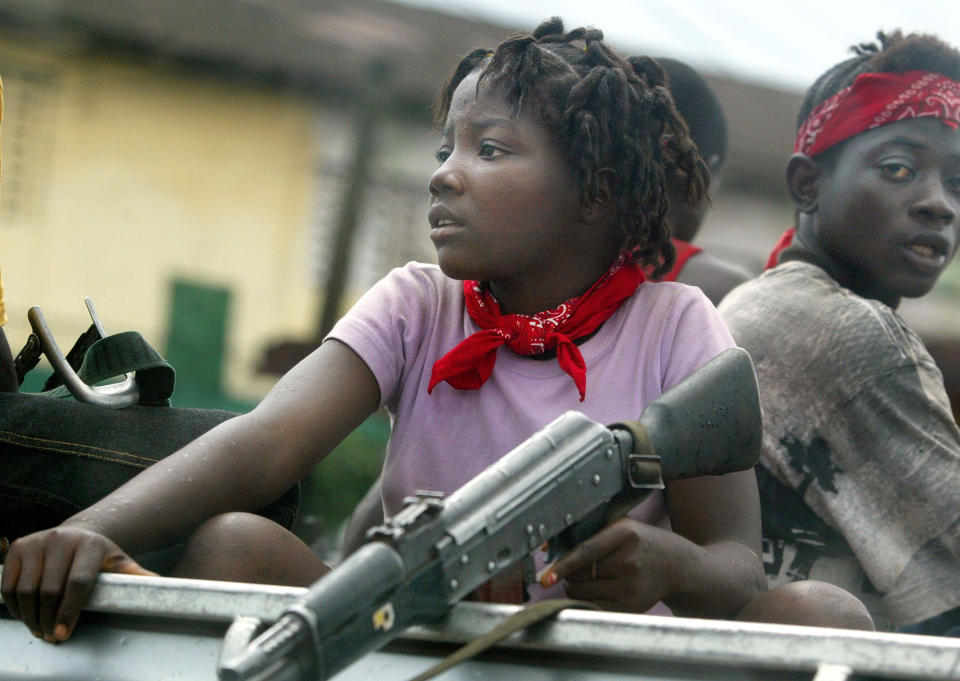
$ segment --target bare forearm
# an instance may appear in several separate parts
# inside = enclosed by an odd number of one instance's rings
[[[226,511],[256,511],[277,498],[304,475],[377,407],[380,392],[372,373],[355,353],[344,345],[331,340],[285,375],[254,411],[227,421],[142,473],[102,501],[68,520],[69,524],[85,526],[105,535],[126,550],[137,552],[176,543],[207,518]]]
[[[670,519],[681,560],[677,568],[669,597],[664,599],[678,615],[730,618],[767,588],[759,553],[761,544],[760,509],[755,475],[752,469],[720,476],[705,476],[676,481],[668,485],[667,496]]]
[[[747,604],[766,590],[766,582],[761,561],[757,555],[743,544],[729,540],[720,541],[706,546],[699,546],[675,534],[678,545],[674,547],[676,566],[676,579],[664,601],[677,615],[684,616],[719,618],[731,618]]]
[[[82,526],[104,534],[129,552],[145,551],[177,543],[203,521],[219,513],[238,510],[257,510],[279,496],[297,480],[299,471],[286,470],[268,429],[258,427],[256,416],[249,414],[225,422],[143,472],[97,503],[67,520],[64,524]]]

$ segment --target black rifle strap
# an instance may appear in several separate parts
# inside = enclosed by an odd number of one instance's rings
[[[478,655],[514,633],[525,629],[554,615],[564,609],[571,608],[600,610],[597,606],[589,602],[567,599],[549,599],[531,605],[517,612],[486,633],[460,648],[432,667],[409,681],[427,681],[462,662]]]
[[[68,364],[75,372],[79,372],[85,356],[91,345],[102,338],[95,324],[91,324],[89,328],[82,334],[79,337],[65,357]],[[43,392],[50,391],[64,384],[61,376],[55,370],[48,378],[41,390]],[[36,336],[32,332],[31,336]]]
[[[25,375],[37,365],[42,354],[39,338],[32,332],[28,337],[27,342],[17,355],[14,360],[15,371],[17,376],[18,385],[22,385]]]

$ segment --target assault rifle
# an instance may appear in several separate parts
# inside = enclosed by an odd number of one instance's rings
[[[647,406],[638,421],[606,427],[573,410],[560,416],[446,499],[425,491],[410,499],[402,511],[368,533],[368,541],[338,567],[315,583],[300,602],[288,608],[275,624],[255,638],[259,623],[252,618],[238,618],[225,640],[217,670],[222,681],[281,679],[326,679],[371,650],[381,647],[409,626],[441,618],[456,603],[503,570],[532,554],[546,541],[552,557],[560,555],[628,511],[666,481],[744,470],[754,466],[760,452],[761,417],[755,372],[749,355],[741,349],[727,350]]]

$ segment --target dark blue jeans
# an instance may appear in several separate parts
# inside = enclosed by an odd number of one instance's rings
[[[24,393],[0,393],[0,536],[12,540],[20,536],[55,525],[110,493],[142,470],[165,457],[216,425],[237,415],[227,411],[149,406],[133,406],[115,411],[69,400]],[[260,512],[288,529],[294,524],[298,509],[300,488],[294,487],[280,499]]]

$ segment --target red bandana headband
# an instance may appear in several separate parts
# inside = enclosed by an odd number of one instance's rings
[[[864,73],[856,77],[852,85],[842,90],[819,105],[804,122],[797,135],[793,151],[814,157],[839,143],[859,134],[887,124],[911,119],[929,117],[938,119],[955,130],[960,122],[960,83],[941,74],[923,71]],[[776,267],[780,252],[791,244],[796,230],[792,228],[783,234],[769,256],[764,269]]]
[[[498,348],[503,345],[520,355],[532,355],[555,349],[560,367],[572,377],[583,402],[586,385],[586,366],[579,349],[573,341],[595,332],[645,280],[641,269],[623,255],[582,295],[568,300],[556,308],[533,315],[501,314],[499,304],[487,288],[477,281],[465,281],[463,286],[467,313],[482,330],[467,337],[434,364],[427,392],[444,380],[457,390],[479,389],[492,373]]]
[[[960,83],[941,74],[923,71],[866,73],[858,75],[852,85],[842,90],[819,105],[804,122],[799,131],[794,146],[794,151],[813,157],[854,136],[887,124],[915,118],[934,117],[955,130],[960,122]]]

